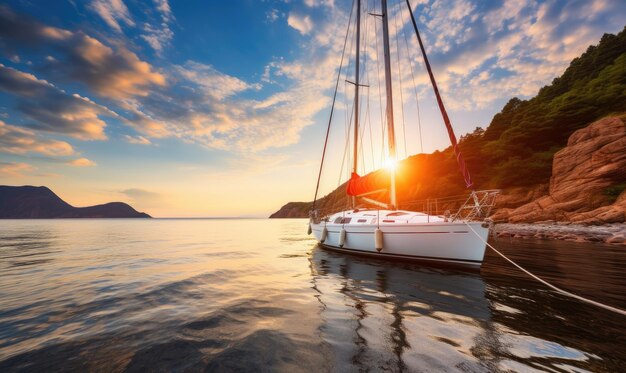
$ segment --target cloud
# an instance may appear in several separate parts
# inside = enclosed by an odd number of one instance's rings
[[[268,149],[284,147],[299,142],[302,129],[314,123],[314,116],[327,107],[330,101],[328,90],[333,86],[347,20],[347,15],[333,8],[325,10],[328,14],[325,21],[311,38],[305,41],[301,54],[290,62],[278,57],[266,66],[261,81],[270,83],[272,78],[280,79],[281,91],[264,95],[258,93],[255,98],[244,97],[242,93],[252,89],[262,91],[262,86],[221,72],[213,67],[193,61],[172,68],[169,80],[173,83],[166,88],[154,90],[150,96],[136,98],[137,109],[157,121],[167,123],[172,134],[184,140],[201,144],[209,148],[227,150],[241,155],[262,152]]]
[[[124,138],[128,143],[135,144],[146,145],[150,145],[152,144],[150,140],[142,136],[135,136],[125,135]]]
[[[159,206],[163,205],[163,199],[161,194],[138,188],[129,188],[118,192],[131,200],[130,202],[134,205],[140,205],[144,207],[148,207]]]
[[[304,0],[304,4],[309,7],[318,7],[323,6],[330,7],[334,7],[334,0]]]
[[[0,162],[0,176],[15,177],[23,177],[28,175],[26,174],[33,172],[36,168],[29,164],[24,163],[4,162]]]
[[[313,29],[313,22],[309,16],[304,16],[297,14],[293,13],[289,13],[288,20],[288,25],[300,32],[303,35],[309,34]]]
[[[266,21],[270,23],[272,23],[276,21],[280,16],[280,11],[277,9],[271,9],[271,10],[266,12]]]
[[[68,166],[69,165],[76,167],[95,167],[97,164],[93,161],[90,160],[86,158],[79,158],[68,162]]]
[[[46,131],[65,134],[83,140],[103,140],[107,138],[104,132],[106,124],[99,116],[117,117],[117,114],[106,108],[95,103],[89,99],[75,94],[70,95],[44,80],[40,80],[34,76],[0,64],[0,91],[5,91],[17,97],[16,109],[33,121],[27,126]]]
[[[155,27],[150,24],[146,23],[144,26],[144,30],[147,34],[141,35],[141,38],[145,40],[157,53],[161,53],[163,50],[170,42],[173,38],[174,34],[170,28],[167,24],[163,23],[156,27]]]
[[[622,14],[626,9],[626,3],[618,1],[602,1],[592,6],[583,2],[549,2],[538,3],[530,0],[508,1],[500,3],[485,3],[467,0],[444,0],[435,2],[421,2],[414,9],[415,13],[421,15],[418,22],[436,77],[447,104],[451,109],[462,110],[483,109],[504,98],[515,96],[532,96],[544,85],[563,72],[572,59],[583,53],[590,44],[596,44],[604,32],[621,30],[624,21],[611,14]],[[402,24],[405,30],[411,30],[407,12],[403,9]],[[411,31],[411,51],[418,51],[414,35]],[[420,78],[421,90],[428,89],[427,82]],[[489,79],[477,79],[482,74],[488,73]]]
[[[160,54],[170,43],[174,36],[174,33],[171,28],[170,25],[175,19],[170,6],[168,0],[153,0],[155,6],[160,15],[160,20],[154,25],[150,23],[145,23],[143,27],[144,34],[140,37],[153,48],[157,54]]]
[[[153,70],[150,64],[141,60],[132,52],[122,47],[114,50],[95,39],[79,32],[74,34],[63,43],[63,50],[66,55],[66,60],[48,63],[46,69],[72,80],[82,82],[97,94],[103,97],[121,99],[137,96],[145,96],[149,94],[149,86],[165,86],[165,76]]]
[[[176,70],[180,76],[190,82],[192,82],[200,88],[203,95],[218,100],[222,100],[226,98],[249,89],[260,89],[260,86],[256,84],[250,84],[238,78],[220,72],[212,66],[193,61],[187,61],[184,66],[176,66]]]
[[[45,26],[4,9],[0,13],[0,20],[9,27],[0,26],[0,35],[14,46],[20,45],[33,47],[45,45],[54,50],[54,58],[34,68],[50,77],[83,84],[97,94],[116,104],[118,114],[116,119],[134,128],[142,136],[125,140],[143,143],[155,137],[175,136],[187,141],[199,143],[208,147],[248,153],[292,144],[298,141],[301,129],[313,123],[313,116],[328,104],[327,90],[331,86],[332,76],[336,68],[338,50],[330,42],[342,37],[335,25],[330,18],[322,39],[313,39],[299,61],[286,62],[279,59],[272,65],[274,76],[282,78],[283,91],[258,99],[243,98],[240,93],[250,90],[261,90],[262,86],[222,72],[211,66],[194,61],[169,66],[169,84],[165,85],[165,77],[120,44],[112,48],[83,33]],[[83,131],[69,131],[69,126],[54,124],[52,120],[22,104],[22,110],[36,120],[36,128],[69,133],[78,138],[104,138],[104,132],[99,136],[83,127]],[[91,119],[103,130],[105,123],[95,122],[101,115],[106,115],[102,108],[87,99],[83,102],[95,110]],[[53,117],[52,108],[60,113],[65,107],[48,105],[47,116]],[[164,7],[161,13],[165,18],[172,19],[171,11]],[[304,16],[304,25],[311,28],[313,24],[309,16]],[[19,86],[8,90],[20,98],[27,93],[14,92]],[[328,12],[344,17],[329,7]],[[8,30],[25,30],[18,33]]]
[[[24,17],[19,17],[6,7],[0,7],[0,36],[3,40],[4,47],[19,48],[24,46],[35,47],[43,46],[52,48],[58,53],[38,67],[39,71],[67,81],[77,81],[84,84],[94,92],[103,97],[113,99],[121,99],[148,95],[150,87],[157,86],[164,86],[166,82],[164,75],[155,71],[150,64],[139,59],[138,56],[121,45],[114,49],[80,31],[74,32],[59,28],[47,26]]]
[[[93,0],[89,6],[89,8],[97,14],[112,28],[118,32],[122,32],[120,22],[121,22],[129,26],[134,26],[135,24],[131,17],[127,7],[122,0]]]
[[[7,124],[0,120],[0,152],[16,154],[37,153],[49,156],[66,156],[73,155],[75,152],[72,146],[67,142],[50,139],[44,139],[37,135],[34,131],[16,126]]]
[[[136,199],[156,198],[159,194],[138,188],[131,188],[123,190],[119,192],[131,198]]]
[[[154,0],[157,10],[161,13],[162,17],[165,22],[169,22],[173,20],[174,18],[171,8],[169,4],[168,0]]]

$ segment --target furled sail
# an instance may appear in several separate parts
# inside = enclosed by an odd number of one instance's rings
[[[361,196],[383,191],[389,189],[390,185],[390,178],[389,173],[384,170],[381,170],[362,177],[353,172],[351,178],[348,183],[346,191],[348,195],[355,196]]]

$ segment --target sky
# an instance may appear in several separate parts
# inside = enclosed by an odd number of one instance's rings
[[[18,0],[0,2],[0,185],[46,185],[74,207],[120,200],[157,217],[267,216],[288,201],[312,201],[336,79],[352,8],[352,0],[264,0],[216,1],[168,0]],[[457,136],[485,126],[511,97],[529,98],[563,72],[570,62],[605,33],[618,33],[624,26],[626,2],[620,0],[534,1],[411,0],[412,6]],[[445,130],[436,108],[404,1],[388,0],[391,45],[396,127],[400,157],[448,147]],[[379,18],[365,14],[380,13],[379,1],[363,0],[361,65],[362,105],[361,174],[381,166],[384,156],[380,133],[382,64]],[[329,193],[346,177],[340,166],[351,161],[344,151],[354,89],[346,80],[354,80],[354,24],[348,30],[347,57],[343,64],[321,193]]]

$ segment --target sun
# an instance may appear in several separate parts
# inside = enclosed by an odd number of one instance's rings
[[[397,168],[397,160],[392,158],[387,158],[384,163],[384,168],[385,168],[390,171],[395,171]]]

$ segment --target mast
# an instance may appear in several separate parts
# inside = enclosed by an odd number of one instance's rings
[[[392,88],[391,71],[390,52],[389,37],[387,0],[381,0],[382,4],[383,35],[384,49],[385,74],[386,88],[386,108],[388,132],[389,157],[392,162],[396,162],[395,133],[394,128],[393,105]],[[397,204],[396,199],[395,167],[391,167],[390,174],[391,179],[390,188],[390,201],[391,209],[396,209]]]
[[[360,54],[360,34],[361,0],[357,0],[356,29],[356,55],[355,90],[354,113],[354,135],[353,158],[353,168],[352,172],[356,174],[358,165],[358,145],[359,123],[359,92]],[[352,207],[356,209],[356,196],[352,196]]]

